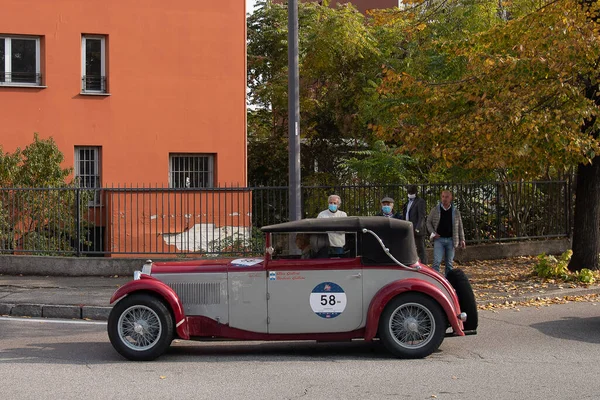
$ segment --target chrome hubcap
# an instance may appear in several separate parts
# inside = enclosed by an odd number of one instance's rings
[[[410,332],[417,332],[419,331],[419,327],[418,323],[416,319],[412,317],[408,317],[404,323],[404,329]]]
[[[136,305],[130,307],[123,312],[119,318],[118,325],[119,337],[124,344],[131,349],[137,351],[143,351],[152,348],[159,341],[162,331],[162,325],[156,312],[147,306],[140,305]]]
[[[431,312],[424,306],[418,303],[407,303],[398,307],[390,316],[388,327],[392,337],[397,344],[405,348],[416,349],[424,346],[431,341],[435,328],[435,321]]]

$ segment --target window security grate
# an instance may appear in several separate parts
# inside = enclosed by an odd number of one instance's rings
[[[214,167],[213,169],[214,159],[214,155],[206,154],[172,154],[170,157],[170,187],[175,188],[208,188],[213,187]]]

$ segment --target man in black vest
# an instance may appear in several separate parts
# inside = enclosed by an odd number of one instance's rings
[[[412,222],[414,237],[418,255],[421,262],[425,264],[427,263],[427,258],[425,250],[425,242],[426,228],[425,224],[426,218],[426,204],[425,200],[417,196],[417,185],[409,185],[407,188],[408,196],[408,200],[404,205],[402,215],[405,220]]]
[[[430,234],[430,238],[434,246],[434,259],[432,268],[439,272],[442,259],[445,259],[445,272],[446,277],[453,266],[453,261],[455,253],[455,249],[459,247],[463,249],[466,247],[462,220],[460,212],[452,204],[453,194],[448,190],[443,190],[441,194],[441,202],[432,209],[427,220],[427,228]]]

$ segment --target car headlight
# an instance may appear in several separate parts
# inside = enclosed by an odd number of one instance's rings
[[[141,272],[143,274],[151,275],[152,265],[152,260],[147,260],[145,264],[143,266]]]

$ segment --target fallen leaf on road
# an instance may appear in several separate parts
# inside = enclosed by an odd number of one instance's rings
[[[166,376],[160,376],[161,381],[162,380],[166,379]]]

